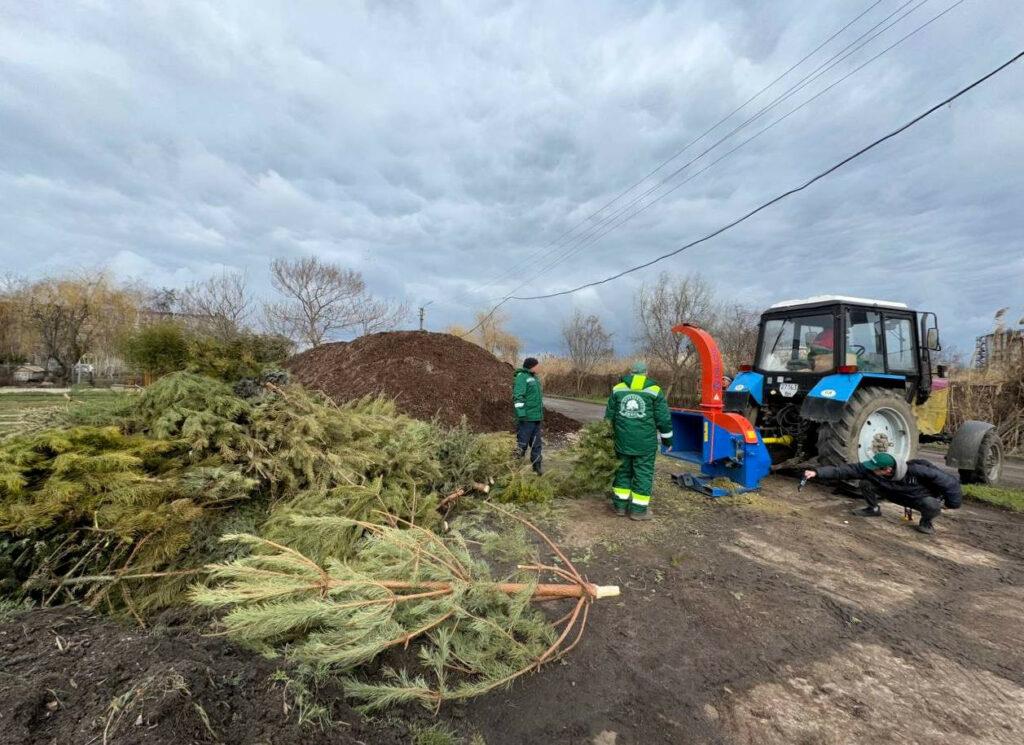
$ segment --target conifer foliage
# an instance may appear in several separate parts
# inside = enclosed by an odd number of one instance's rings
[[[607,420],[586,424],[580,431],[579,438],[569,450],[571,470],[559,490],[567,496],[577,496],[607,492],[618,467],[618,459],[615,452],[612,426]]]
[[[318,562],[290,547],[247,534],[224,537],[255,549],[249,556],[210,568],[214,584],[197,588],[192,597],[202,605],[231,608],[222,620],[231,636],[261,648],[283,647],[292,658],[333,671],[348,672],[392,649],[415,643],[416,660],[399,670],[385,668],[382,678],[368,680],[356,675],[348,679],[345,690],[369,711],[404,702],[417,702],[434,709],[444,701],[471,697],[499,687],[567,653],[583,633],[590,601],[617,593],[617,589],[592,586],[560,552],[562,567],[543,566],[535,559],[504,579],[494,579],[487,563],[472,555],[465,539],[455,530],[444,537],[416,525],[383,525],[336,517],[290,517],[295,528],[311,533],[322,544],[332,544],[336,533],[347,535],[355,528],[363,532],[358,552],[349,562],[331,558]],[[556,625],[530,603],[536,599],[574,599],[574,609]],[[538,574],[552,573],[562,584],[538,584]]]
[[[559,553],[559,567],[540,564],[524,539],[503,548],[523,564],[498,578],[458,531],[444,532],[455,510],[470,510],[497,479],[493,496],[508,502],[550,497],[551,485],[523,472],[509,435],[475,435],[465,424],[452,428],[399,415],[392,401],[370,397],[341,405],[282,380],[236,390],[223,382],[189,373],[173,373],[115,407],[89,413],[84,425],[71,410],[64,424],[0,442],[0,559],[12,565],[21,593],[44,603],[75,600],[144,618],[150,611],[194,599],[203,605],[227,608],[223,622],[231,636],[266,649],[281,648],[297,659],[351,675],[348,691],[371,709],[406,700],[436,707],[443,700],[472,696],[508,682],[565,653],[581,635],[591,600],[601,594]],[[358,666],[407,645],[415,645],[416,663],[371,679]],[[555,625],[531,604],[538,598],[568,598],[574,609]],[[497,532],[505,542],[525,537],[521,527]],[[543,574],[561,584],[538,584]],[[558,550],[539,532],[540,542]]]
[[[323,545],[311,539],[308,531],[295,529],[290,516],[341,516],[364,521],[381,512],[431,529],[439,525],[438,503],[453,490],[471,490],[473,483],[510,470],[514,448],[506,435],[476,435],[464,427],[449,430],[398,414],[392,401],[372,397],[341,405],[299,386],[266,384],[256,397],[243,398],[223,382],[189,373],[175,373],[160,379],[126,404],[90,414],[91,426],[53,427],[0,443],[0,541],[21,540],[3,551],[14,556],[27,590],[44,597],[59,589],[59,598],[111,598],[81,579],[92,576],[102,584],[131,582],[137,597],[132,606],[140,611],[179,601],[182,591],[207,562],[218,557],[198,550],[244,503],[248,521],[258,525],[263,536],[307,551],[318,560],[350,556],[361,530],[338,531]],[[118,587],[114,604],[125,606],[124,591]],[[64,420],[78,422],[78,411],[71,409]]]

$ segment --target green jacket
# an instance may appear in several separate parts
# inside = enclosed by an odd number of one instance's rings
[[[644,375],[631,374],[625,376],[613,389],[607,403],[605,418],[613,423],[615,448],[618,453],[626,455],[647,455],[657,450],[659,436],[663,445],[670,445],[672,436],[671,418],[666,398],[660,387],[655,382]]]
[[[536,375],[526,369],[520,368],[515,373],[513,391],[513,400],[516,417],[520,421],[543,421],[543,399],[541,381]]]

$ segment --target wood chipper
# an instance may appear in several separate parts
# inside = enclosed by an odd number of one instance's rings
[[[742,413],[724,411],[723,363],[716,343],[709,333],[695,326],[682,324],[673,328],[674,332],[687,335],[698,353],[701,367],[701,402],[698,410],[671,408],[673,433],[671,446],[666,455],[701,466],[701,475],[685,473],[672,477],[677,483],[714,497],[755,489],[772,468],[770,454],[757,429]],[[724,477],[734,484],[724,487],[714,482]]]

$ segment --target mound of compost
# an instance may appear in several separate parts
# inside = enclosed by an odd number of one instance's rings
[[[320,390],[338,402],[353,400],[369,394],[382,394],[395,399],[399,409],[410,416],[426,420],[436,418],[453,427],[464,417],[471,428],[479,432],[507,431],[515,428],[511,400],[513,368],[477,345],[450,334],[415,331],[372,333],[352,341],[325,344],[295,356],[286,365],[296,380],[309,388]],[[579,430],[580,423],[554,411],[545,410],[545,431],[552,436]]]
[[[110,619],[92,615],[81,609],[70,607],[24,612],[0,625],[0,702],[0,743],[144,743],[148,745],[179,745],[193,743],[308,743],[312,745],[368,743],[391,745],[408,742],[409,733],[396,726],[385,729],[365,722],[336,695],[332,695],[334,727],[299,726],[300,704],[276,673],[284,665],[240,648],[222,638],[212,638],[185,631],[151,631],[124,627]]]

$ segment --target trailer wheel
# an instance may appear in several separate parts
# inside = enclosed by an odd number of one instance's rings
[[[912,408],[898,393],[885,388],[865,387],[857,390],[847,403],[840,418],[833,422],[825,422],[819,426],[817,444],[819,460],[824,464],[835,465],[868,460],[876,453],[879,443],[886,442],[885,450],[898,459],[908,460],[916,456],[918,443],[918,427]]]
[[[978,449],[976,465],[974,469],[959,469],[960,479],[963,484],[983,484],[988,485],[997,483],[1001,476],[1003,460],[1003,452],[1002,441],[995,429],[990,429],[983,438]]]

